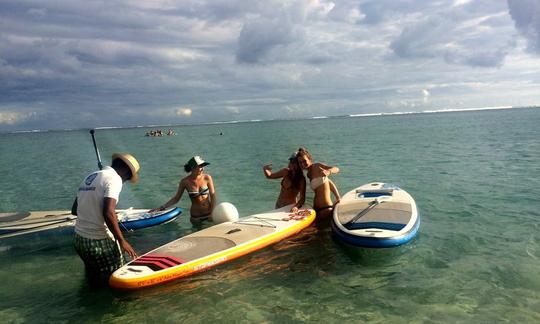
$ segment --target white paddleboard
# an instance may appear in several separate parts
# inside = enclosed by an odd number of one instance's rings
[[[408,242],[416,235],[420,223],[420,219],[416,203],[409,193],[395,185],[378,182],[374,182],[360,186],[344,195],[334,210],[332,222],[332,228],[337,237],[352,245],[366,247],[390,247],[400,245]]]
[[[0,213],[0,239],[12,237],[39,232],[54,230],[65,229],[74,227],[77,216],[72,215],[70,211],[65,210],[63,211],[43,211],[21,212],[14,212]],[[174,220],[183,211],[179,208],[171,208],[166,210],[153,213],[148,213],[148,209],[137,209],[129,208],[129,209],[116,210],[121,230],[125,231],[138,229],[157,225]]]

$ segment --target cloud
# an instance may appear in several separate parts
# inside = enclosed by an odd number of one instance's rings
[[[506,56],[509,52],[508,48],[504,46],[500,48],[490,49],[481,49],[473,50],[457,49],[450,51],[445,52],[444,55],[445,61],[449,63],[462,64],[479,67],[500,67],[503,63]],[[511,47],[509,42],[508,47]]]
[[[372,25],[394,21],[397,19],[403,19],[403,17],[417,12],[428,11],[430,8],[430,1],[426,0],[412,1],[408,0],[404,1],[384,0],[371,0],[362,2],[359,6],[360,11],[363,17],[360,23]]]
[[[471,2],[473,0],[454,0],[453,6],[460,6],[465,5]]]
[[[238,39],[236,58],[237,63],[264,64],[273,63],[285,60],[299,60],[295,56],[302,53],[306,48],[313,53],[318,52],[310,46],[306,26],[310,26],[315,23],[327,20],[335,6],[334,2],[319,0],[303,0],[299,1],[270,1],[268,7],[276,10],[261,11],[254,15],[249,15],[244,21]],[[318,63],[327,61],[325,55],[311,55],[305,60],[311,60]],[[353,9],[353,17],[357,10]],[[350,17],[346,19],[355,19]]]
[[[25,113],[10,111],[0,111],[0,125],[4,124],[5,125],[14,125],[25,121],[36,116],[36,113],[33,112],[29,113]]]
[[[509,12],[515,24],[517,30],[527,39],[529,50],[534,53],[540,54],[540,2],[536,0],[508,0]]]
[[[403,28],[399,36],[390,43],[390,49],[399,57],[406,59],[443,59],[446,63],[482,67],[499,67],[503,65],[505,58],[515,45],[512,35],[508,29],[499,29],[495,27],[494,21],[505,22],[501,16],[507,15],[496,8],[479,17],[468,12],[474,10],[473,3],[461,1],[458,7],[444,15],[438,13],[420,21],[411,23]]]
[[[240,108],[235,106],[229,106],[225,108],[227,109],[226,110],[232,113],[236,114],[240,113]]]
[[[431,94],[429,90],[427,89],[423,89],[422,92],[423,98],[423,102],[426,103],[428,102]]]
[[[181,116],[187,117],[191,117],[193,112],[191,108],[185,107],[183,107],[176,110],[176,115]]]
[[[360,22],[365,19],[365,15],[361,11],[357,4],[353,3],[347,3],[345,0],[340,2],[336,2],[328,14],[329,18],[336,21],[346,22],[350,24],[355,24]]]
[[[448,42],[447,36],[447,32],[450,28],[450,24],[443,17],[438,17],[425,20],[419,23],[404,28],[398,38],[397,38],[390,44],[390,48],[399,56],[404,58],[425,57],[431,57],[435,56],[437,51]]]
[[[290,44],[294,41],[299,41],[302,37],[302,32],[299,26],[296,26],[283,17],[273,19],[261,18],[247,21],[244,25],[240,33],[238,41],[238,47],[236,53],[236,58],[239,63],[260,63],[266,58],[271,51]]]

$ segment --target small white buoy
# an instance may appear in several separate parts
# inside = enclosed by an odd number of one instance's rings
[[[232,204],[228,202],[222,202],[215,207],[212,214],[212,218],[213,222],[217,224],[225,222],[236,222],[239,218],[239,214],[237,208]]]

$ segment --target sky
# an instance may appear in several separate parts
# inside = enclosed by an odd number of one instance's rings
[[[540,0],[402,0],[297,0],[140,0],[0,0],[0,131],[105,127],[113,126],[189,124],[220,121],[281,119],[339,115],[508,106],[540,106]]]

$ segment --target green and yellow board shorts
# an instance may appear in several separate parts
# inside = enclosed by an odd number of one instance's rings
[[[111,273],[122,266],[125,262],[123,254],[117,242],[110,238],[104,239],[89,239],[81,236],[76,233],[74,235],[74,247],[80,257],[84,262],[87,276],[92,281],[96,280],[103,281],[107,281]]]

